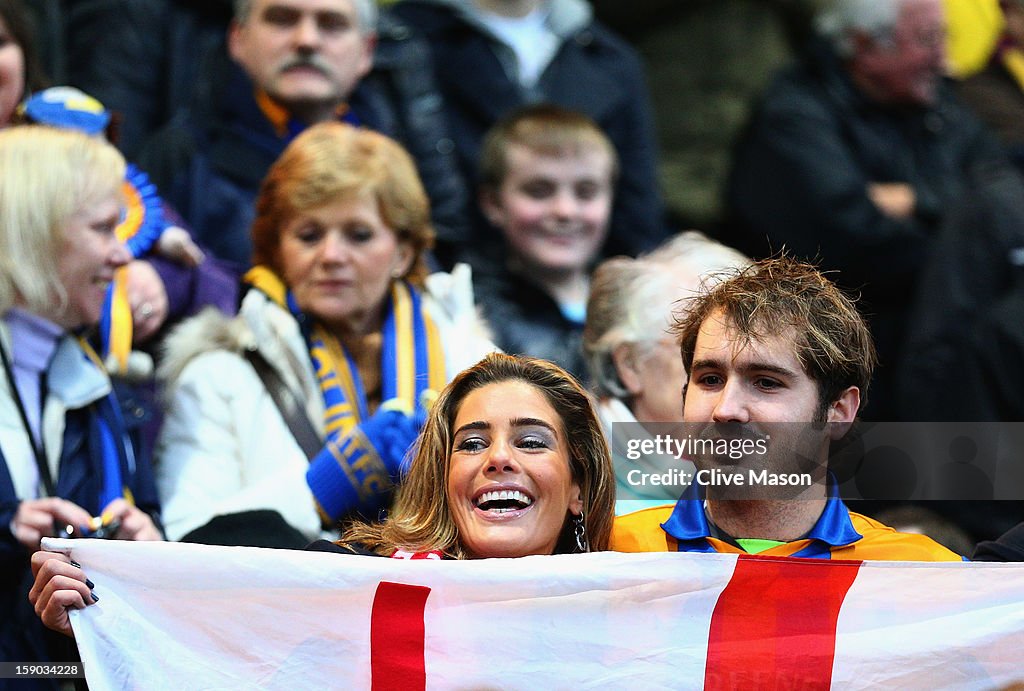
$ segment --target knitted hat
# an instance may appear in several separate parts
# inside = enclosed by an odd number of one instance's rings
[[[36,123],[62,128],[79,130],[89,135],[96,135],[102,133],[110,122],[111,115],[98,100],[74,87],[60,86],[42,90],[30,96],[23,106],[23,112],[26,118]]]

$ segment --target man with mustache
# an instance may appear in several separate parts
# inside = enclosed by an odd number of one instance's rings
[[[251,252],[249,229],[254,214],[253,203],[261,181],[271,164],[295,136],[314,123],[336,119],[377,130],[404,143],[414,157],[432,203],[434,221],[442,251],[449,252],[462,240],[467,192],[457,171],[425,49],[392,17],[379,17],[374,0],[235,0],[235,16],[227,32],[227,53],[208,56],[190,104],[144,147],[139,159],[166,197],[190,222],[200,243],[220,257],[247,267]]]
[[[765,470],[776,476],[797,475],[827,466],[829,442],[842,438],[849,430],[865,397],[876,358],[870,333],[852,301],[811,265],[783,257],[763,260],[733,272],[730,279],[705,288],[675,328],[689,382],[684,387],[683,419],[697,432],[711,432],[718,441],[747,441],[748,467],[725,454],[696,456],[696,468],[707,471],[704,484],[693,483],[676,504],[636,512],[616,519],[610,548],[619,551],[674,551],[744,553],[812,558],[944,561],[962,558],[924,536],[898,533],[872,519],[849,511],[827,482],[817,482],[797,493],[786,487],[751,487],[753,477]],[[749,492],[736,492],[736,486],[715,482],[733,471],[743,471]],[[766,452],[759,456],[759,440],[766,440]]]

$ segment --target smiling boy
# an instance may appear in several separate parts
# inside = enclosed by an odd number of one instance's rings
[[[479,272],[475,277],[477,296],[494,331],[495,342],[507,352],[552,360],[580,378],[586,373],[581,346],[590,282],[590,270],[607,238],[618,162],[612,144],[598,126],[582,114],[549,105],[537,105],[519,111],[496,125],[486,137],[482,151],[480,207],[490,223],[502,233],[505,251],[503,265],[492,271]]]

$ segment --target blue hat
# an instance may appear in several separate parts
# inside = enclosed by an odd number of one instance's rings
[[[34,122],[55,127],[79,130],[89,135],[101,134],[110,122],[111,115],[98,100],[74,87],[59,86],[49,88],[31,95],[24,105],[24,115]]]

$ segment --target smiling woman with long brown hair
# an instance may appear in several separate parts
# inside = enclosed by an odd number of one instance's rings
[[[606,550],[611,527],[614,498],[614,478],[608,448],[589,397],[573,377],[549,361],[494,353],[456,377],[432,406],[414,457],[387,520],[380,524],[356,523],[344,533],[340,545],[390,556],[399,550],[411,553],[434,552],[452,558],[507,557]]]
[[[320,551],[410,559],[470,559],[580,553],[607,549],[613,519],[614,477],[608,448],[588,394],[569,373],[549,361],[493,353],[460,374],[442,391],[430,411],[415,452],[387,519],[380,523],[360,521],[351,524],[338,542],[318,541],[309,548]],[[63,554],[39,551],[32,560],[37,577],[30,597],[44,624],[57,631],[73,637],[67,611],[92,605],[87,577]]]

